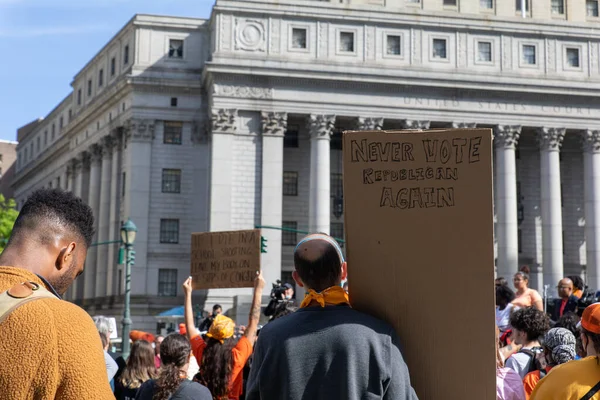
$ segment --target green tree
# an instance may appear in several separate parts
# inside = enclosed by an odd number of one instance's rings
[[[0,193],[0,253],[4,250],[12,231],[14,223],[19,213],[16,209],[16,203],[14,199],[7,199]]]

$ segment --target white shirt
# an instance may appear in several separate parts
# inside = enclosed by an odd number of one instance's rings
[[[496,324],[502,333],[503,332],[510,328],[510,316],[511,312],[514,308],[514,304],[509,304],[503,309],[505,310],[500,310],[498,306],[496,306]]]

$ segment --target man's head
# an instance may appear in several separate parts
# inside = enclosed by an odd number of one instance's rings
[[[324,234],[313,234],[302,239],[296,247],[294,254],[294,260],[295,270],[293,273],[293,278],[300,287],[305,287],[320,292],[332,286],[339,286],[342,280],[345,280],[347,276],[347,266],[340,248],[334,238]]]
[[[588,356],[600,356],[600,303],[594,303],[585,308],[582,315],[580,323],[578,325],[581,329],[581,339],[583,348],[587,355]]]
[[[109,340],[110,343],[110,337],[112,333],[112,327],[110,321],[107,317],[99,315],[93,317],[93,320],[97,329],[101,336],[105,336],[108,342]]]
[[[283,285],[285,289],[284,294],[284,299],[286,300],[290,300],[293,298],[294,294],[294,290],[293,286],[289,283],[286,283]]]
[[[213,313],[212,311],[213,316],[214,316],[218,315],[222,313],[222,306],[218,304],[215,304],[213,307]]]
[[[506,286],[508,285],[507,281],[504,277],[500,277],[495,279],[495,285],[496,287],[501,286]]]
[[[520,309],[512,313],[510,317],[510,325],[512,326],[514,333],[514,337],[516,344],[523,345],[529,342],[540,339],[549,329],[549,319],[545,313],[532,307]]]
[[[44,277],[54,288],[60,294],[64,294],[75,279],[83,271],[87,250],[91,243],[94,232],[94,218],[91,208],[71,193],[55,189],[42,189],[34,192],[28,199],[15,222],[11,236],[2,255],[2,264],[27,269]]]
[[[572,295],[573,291],[573,282],[568,278],[563,278],[563,279],[559,281],[557,288],[559,297],[563,299],[567,299]]]
[[[515,296],[514,292],[506,285],[502,285],[500,286],[496,286],[496,305],[503,309],[507,305],[514,300]]]

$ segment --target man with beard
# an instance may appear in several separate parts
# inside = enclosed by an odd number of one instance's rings
[[[0,258],[0,397],[5,400],[78,399],[90,399],[105,400],[114,399],[109,384],[100,337],[90,316],[78,306],[62,300],[61,296],[83,271],[85,259],[94,234],[92,209],[71,193],[55,190],[42,189],[33,193],[23,207],[14,225],[10,239]]]

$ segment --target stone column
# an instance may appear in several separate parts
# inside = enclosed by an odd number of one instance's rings
[[[408,120],[403,120],[402,123],[403,129],[418,130],[425,130],[429,129],[430,125],[430,121],[418,120],[410,120],[406,119]]]
[[[477,124],[475,123],[461,122],[452,122],[452,128],[455,129],[473,129],[477,127]]]
[[[102,148],[100,191],[97,225],[98,233],[98,242],[105,242],[109,240],[110,212],[111,194],[112,158],[113,142],[112,137],[109,135],[102,138],[101,142],[99,143]],[[109,245],[101,245],[97,247],[97,272],[95,293],[95,297],[105,297],[107,294],[107,285],[112,279],[112,272],[108,265],[108,255]]]
[[[88,203],[92,210],[94,215],[95,229],[96,231],[92,240],[93,243],[98,241],[98,228],[99,202],[101,178],[101,163],[103,151],[102,147],[98,144],[93,144],[90,148],[91,159]],[[95,283],[98,278],[97,252],[98,248],[95,246],[89,247],[86,263],[85,274],[86,274],[84,294],[84,299],[95,298]]]
[[[83,198],[82,190],[83,186],[83,168],[89,168],[89,153],[84,152],[76,158],[72,160],[73,177],[71,181],[72,187],[72,191],[76,197]],[[75,280],[72,286],[72,299],[83,299],[84,283],[86,276],[85,272]]]
[[[587,267],[587,283],[591,289],[597,290],[600,289],[600,130],[587,130],[582,132],[583,145],[584,171],[585,229]]]
[[[287,125],[287,113],[261,112],[262,126],[262,170],[261,215],[261,225],[278,227],[282,225],[283,211],[283,140]],[[268,252],[261,255],[261,264],[267,288],[270,288],[272,283],[281,278],[281,263],[282,231],[273,229],[264,229],[261,235],[267,239]]]
[[[216,109],[211,111],[211,166],[210,173],[211,177],[210,200],[210,231],[231,230],[231,201],[232,197],[233,167],[232,157],[233,135],[237,130],[238,116],[238,109]]]
[[[310,161],[310,184],[309,207],[309,232],[313,232],[329,233],[330,229],[330,206],[331,202],[330,193],[330,144],[335,122],[335,115],[313,115],[309,115],[308,126],[311,146]]]
[[[135,265],[131,269],[131,295],[149,293],[147,276],[148,266],[148,237],[150,217],[160,219],[160,216],[150,215],[151,178],[152,158],[152,141],[154,137],[154,120],[131,120],[128,124],[126,136],[127,143],[126,147],[128,154],[128,164],[126,174],[127,191],[125,195],[125,219],[130,218],[135,224],[138,230],[134,246],[136,253]],[[156,290],[156,287],[151,289]]]
[[[538,132],[538,140],[540,145],[541,173],[541,206],[542,226],[543,260],[544,283],[554,288],[563,277],[563,259],[561,185],[560,164],[559,152],[564,138],[565,128],[540,128]]]
[[[495,128],[494,142],[495,146],[496,178],[496,198],[498,258],[497,265],[498,277],[503,277],[510,281],[512,277],[518,270],[518,210],[516,164],[516,157],[515,152],[521,132],[521,126],[500,125]]]
[[[369,131],[382,130],[383,126],[384,120],[383,118],[361,117],[359,117],[357,121],[357,130],[362,131]]]
[[[120,212],[122,176],[122,150],[123,136],[122,129],[118,129],[112,133],[113,141],[112,162],[109,195],[109,199],[110,207],[109,214],[108,241],[115,241],[120,239]],[[108,270],[107,291],[107,296],[115,295],[119,286],[117,268],[118,270],[117,259],[119,244],[112,244],[107,246],[108,250],[107,263]]]

